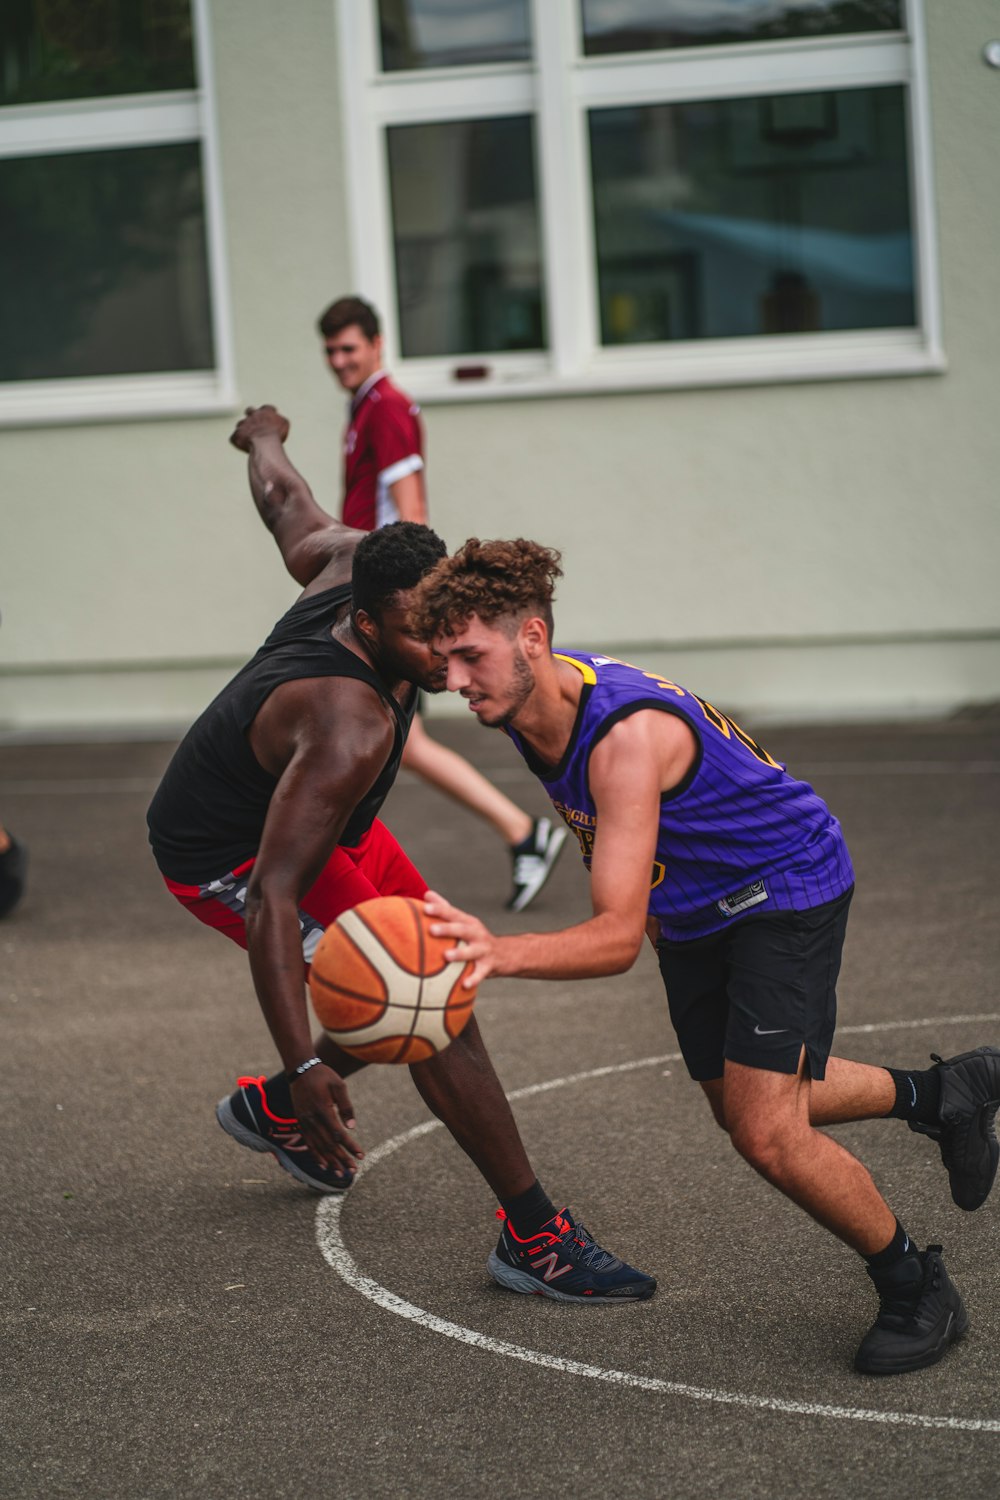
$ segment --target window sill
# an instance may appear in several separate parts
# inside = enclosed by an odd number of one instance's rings
[[[398,362],[394,369],[400,383],[426,405],[550,396],[556,397],[636,391],[681,390],[744,385],[784,384],[802,381],[854,380],[940,374],[948,367],[943,349],[919,335],[891,332],[881,335],[828,335],[822,340],[799,338],[768,341],[767,349],[741,341],[717,341],[709,348],[694,345],[674,346],[667,355],[662,347],[598,352],[587,366],[574,371],[539,367],[537,361],[520,369],[484,358],[475,361],[491,372],[481,378],[456,380],[451,373],[455,361],[445,369],[418,362]]]
[[[7,428],[208,416],[235,411],[238,402],[233,387],[216,372],[180,374],[9,383],[0,387],[0,427]]]

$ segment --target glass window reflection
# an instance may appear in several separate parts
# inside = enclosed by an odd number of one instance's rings
[[[0,239],[0,381],[208,369],[213,363],[200,150],[194,143],[0,160],[0,220],[11,227]]]
[[[0,7],[0,104],[6,105],[191,88],[195,86],[192,22],[189,0],[5,0]]]
[[[915,303],[904,89],[893,87],[598,110],[589,114],[602,342],[608,344],[914,326]]]
[[[378,0],[382,61],[384,71],[410,70],[529,59],[531,50],[528,0],[440,0]]]
[[[901,0],[581,0],[583,49],[586,55],[767,41],[818,36],[900,30],[905,26]]]
[[[528,116],[391,127],[387,133],[401,351],[406,358],[513,350],[536,350],[544,346],[540,240],[534,161],[533,122]]]

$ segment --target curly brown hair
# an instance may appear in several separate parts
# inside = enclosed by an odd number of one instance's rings
[[[537,615],[546,621],[551,641],[553,629],[552,604],[555,580],[562,575],[561,553],[526,539],[482,541],[471,537],[455,554],[436,564],[414,589],[411,630],[425,641],[440,633],[455,635],[473,614],[485,623],[498,626],[514,634],[523,617]]]

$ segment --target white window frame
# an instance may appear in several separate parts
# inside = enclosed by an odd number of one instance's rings
[[[399,376],[425,402],[914,374],[938,372],[946,368],[942,343],[923,0],[904,0],[906,31],[587,57],[580,50],[578,0],[530,0],[534,61],[382,73],[379,64],[377,0],[337,0],[340,68],[347,149],[347,176],[354,289],[377,305],[383,319],[387,358]],[[587,118],[589,108],[893,85],[906,88],[911,210],[914,247],[916,327],[840,332],[601,346]],[[400,354],[385,130],[389,125],[534,114],[548,350],[542,353],[487,353],[405,361]],[[486,365],[489,375],[472,381],[455,378],[456,367]]]
[[[207,0],[191,0],[197,89],[0,107],[0,158],[200,142],[214,364],[211,370],[0,382],[0,427],[205,415],[232,410],[236,403],[217,138]]]

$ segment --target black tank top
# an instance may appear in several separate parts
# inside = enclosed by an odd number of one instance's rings
[[[396,726],[392,753],[375,783],[351,814],[339,842],[354,846],[370,827],[395,779],[416,700],[416,692],[404,710],[370,666],[330,636],[334,620],[351,595],[350,584],[345,584],[300,600],[283,616],[254,657],[219,694],[190,729],[175,753],[147,813],[150,843],[160,872],[178,883],[200,885],[225,874],[256,854],[276,780],[258,762],[249,744],[248,731],[264,700],[283,683],[301,678],[338,677],[366,681],[391,710]]]

